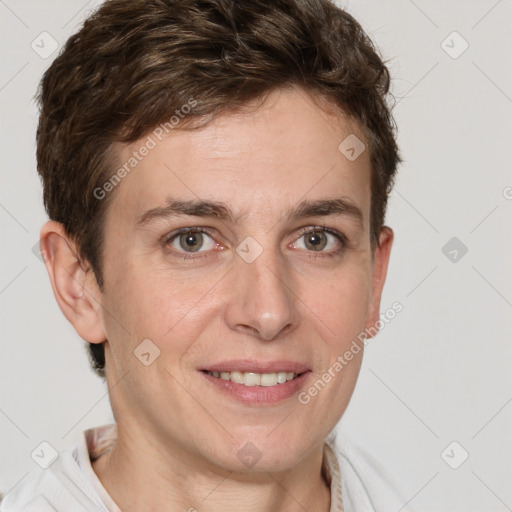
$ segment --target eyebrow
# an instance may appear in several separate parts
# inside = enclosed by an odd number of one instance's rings
[[[236,215],[225,203],[205,200],[179,200],[168,197],[165,206],[153,208],[140,215],[137,222],[137,226],[144,226],[158,219],[165,219],[183,215],[216,218],[234,224],[238,223],[245,215],[241,214]],[[288,220],[299,220],[310,217],[337,215],[355,219],[362,228],[363,222],[363,214],[360,208],[347,199],[336,198],[334,199],[304,200],[287,213]]]
[[[298,220],[309,217],[320,216],[329,216],[333,215],[344,216],[356,220],[362,228],[363,222],[363,214],[360,208],[347,199],[337,198],[335,199],[324,199],[312,201],[305,200],[298,204],[299,205],[289,212],[288,218],[292,220]]]

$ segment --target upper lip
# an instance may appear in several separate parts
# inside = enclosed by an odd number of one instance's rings
[[[288,360],[278,360],[266,362],[251,360],[230,360],[209,365],[201,369],[202,371],[209,370],[207,371],[227,372],[238,371],[243,372],[264,373],[291,372],[299,374],[308,371],[309,367],[305,364]]]

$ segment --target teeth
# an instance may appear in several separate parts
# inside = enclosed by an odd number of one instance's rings
[[[253,373],[249,372],[245,372],[247,373],[244,373],[244,385],[249,386],[260,386],[264,385],[264,384],[261,379],[265,376],[262,374]],[[275,382],[277,385],[277,379],[276,377]],[[265,383],[267,383],[267,380],[264,380]]]
[[[206,373],[222,380],[230,380],[233,382],[247,386],[272,386],[285,383],[296,378],[298,374],[291,372],[283,372],[259,374],[260,373],[232,371],[234,372],[226,372],[206,371]]]
[[[235,372],[231,372],[231,374],[228,372],[225,373],[228,375],[228,379],[229,379],[236,383],[240,384],[244,384],[244,374],[243,372],[233,371]]]

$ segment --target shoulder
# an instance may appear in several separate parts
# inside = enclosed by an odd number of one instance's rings
[[[52,498],[58,488],[54,473],[50,471],[37,468],[26,475],[10,492],[5,495],[0,503],[0,512],[55,512],[52,503]]]
[[[380,512],[391,510],[400,510],[404,512],[409,512],[406,506],[407,500],[403,497],[403,492],[396,478],[389,471],[384,464],[360,444],[344,436],[332,441],[331,446],[337,457],[341,475],[342,493],[345,512],[357,511]]]
[[[56,512],[87,512],[91,511],[98,512],[108,511],[97,494],[94,488],[84,475],[79,464],[79,447],[76,446],[70,450],[60,453],[56,461],[46,470],[38,467],[33,469],[10,491],[5,495],[0,503],[0,512]]]

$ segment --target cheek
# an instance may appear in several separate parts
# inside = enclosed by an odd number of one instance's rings
[[[333,276],[321,287],[309,286],[306,294],[308,298],[306,302],[325,324],[337,344],[346,342],[363,330],[368,312],[371,292],[368,272],[358,266],[342,271]]]
[[[191,342],[205,327],[204,308],[198,303],[202,297],[206,296],[215,282],[214,278],[193,278],[169,272],[168,268],[160,269],[156,266],[129,265],[125,263],[123,275],[112,276],[110,289],[105,298],[105,323],[112,352],[121,357],[124,352],[129,354],[145,339],[151,339],[162,351],[171,346],[175,357],[185,351]],[[127,344],[131,346],[127,351]]]

